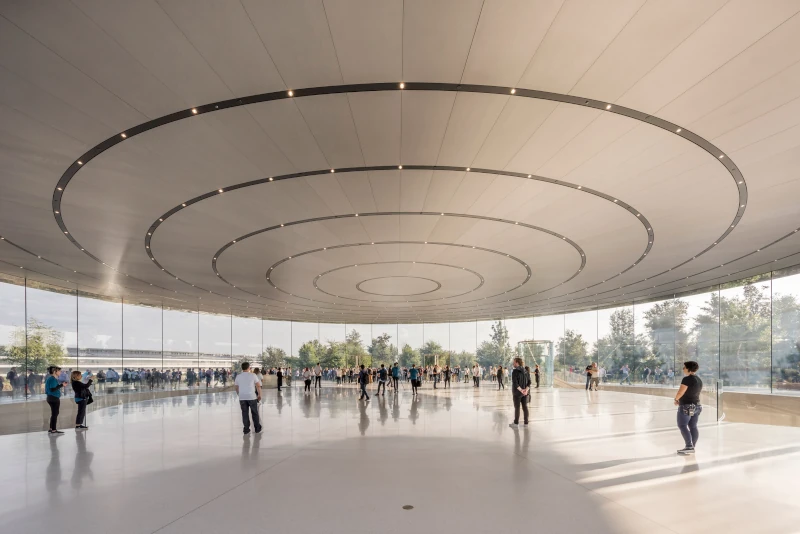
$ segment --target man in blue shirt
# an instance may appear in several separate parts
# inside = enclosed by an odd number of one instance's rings
[[[398,386],[400,374],[400,369],[398,365],[398,362],[394,362],[393,366],[391,369],[391,373],[393,385],[395,392],[399,391],[398,390]]]
[[[419,370],[414,363],[409,371],[411,381],[412,389],[412,395],[417,395],[417,390],[419,383],[418,379],[419,375]]]

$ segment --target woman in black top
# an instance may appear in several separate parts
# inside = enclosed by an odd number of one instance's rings
[[[700,394],[702,390],[702,380],[696,376],[699,366],[697,362],[687,360],[683,367],[684,377],[681,382],[679,390],[674,400],[675,405],[678,406],[677,421],[679,429],[685,441],[685,447],[677,451],[681,455],[694,454],[696,444],[699,438],[699,433],[697,427],[699,416],[703,409],[700,403]]]
[[[496,372],[496,376],[498,384],[498,390],[503,389],[505,389],[503,381],[503,375],[504,371],[501,365],[500,364],[497,368]]]

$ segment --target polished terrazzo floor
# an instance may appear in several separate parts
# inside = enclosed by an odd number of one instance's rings
[[[463,384],[449,391],[426,389],[415,399],[407,390],[358,403],[356,389],[329,387],[307,395],[299,388],[266,392],[262,409],[264,434],[243,437],[238,403],[233,393],[203,394],[122,405],[90,413],[86,434],[69,431],[59,439],[36,433],[0,437],[0,524],[5,532],[24,533],[58,532],[171,533],[267,532],[316,533],[428,532],[665,533],[672,532],[779,533],[799,531],[800,429],[715,422],[710,409],[701,421],[701,437],[697,457],[677,457],[674,451],[683,444],[674,423],[675,412],[670,399],[607,391],[541,390],[533,392],[532,426],[526,430],[508,428],[512,415],[509,392],[498,392],[487,384],[477,390]]]

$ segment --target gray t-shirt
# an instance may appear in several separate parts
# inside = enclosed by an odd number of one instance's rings
[[[243,372],[236,377],[235,384],[239,389],[239,400],[256,400],[258,396],[256,390],[256,383],[260,383],[256,375],[250,372]]]

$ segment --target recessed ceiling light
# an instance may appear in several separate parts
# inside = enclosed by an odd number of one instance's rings
[[[284,226],[283,222],[282,224],[280,224],[281,227],[285,227]]]
[[[404,168],[402,167],[404,166],[400,165],[399,164],[398,169],[402,170]]]
[[[153,234],[150,232],[148,232],[148,236],[151,236]]]
[[[578,186],[577,189],[580,189],[578,190],[582,189],[582,186]]]
[[[607,110],[610,110],[611,109],[611,105],[609,103],[606,107]]]
[[[510,92],[511,94],[515,94],[516,90],[517,89],[512,88]]]
[[[273,177],[269,177],[269,181],[273,181]]]
[[[185,207],[188,205],[186,203],[182,203],[182,206]]]
[[[719,159],[722,159],[726,156],[722,155],[721,155],[720,154]]]
[[[440,213],[441,216],[444,216],[444,213]]]
[[[219,193],[223,193],[223,189],[219,189],[218,191]]]
[[[467,172],[471,171],[471,169],[472,168],[468,167],[466,169]]]
[[[358,217],[360,215],[357,213],[356,212],[355,217]]]
[[[679,127],[676,131],[676,133],[681,133],[682,129],[680,128]]]
[[[57,210],[54,212],[57,214],[61,213]]]
[[[57,187],[57,190],[62,191],[63,191],[63,188],[59,187]]]
[[[233,240],[232,243],[236,243],[236,240]]]
[[[64,231],[65,235],[66,234],[70,233],[68,231]]]
[[[159,218],[159,221],[162,222],[163,222],[163,218]]]
[[[192,110],[191,110],[193,114],[197,114],[198,113],[196,108],[192,108]]]
[[[739,206],[743,208],[745,207],[745,204],[743,204],[741,205]]]
[[[405,85],[402,81],[399,85],[400,90],[405,88]]]
[[[335,172],[335,169],[330,169],[330,172],[333,173]]]
[[[287,94],[288,94],[289,97],[293,97],[294,94],[292,90],[289,90]]]
[[[742,184],[743,182],[744,181],[739,181],[738,184]]]
[[[124,133],[122,133],[121,136],[123,139],[127,138],[127,135]]]
[[[82,165],[83,163],[83,162],[79,160],[77,163],[78,165]]]

